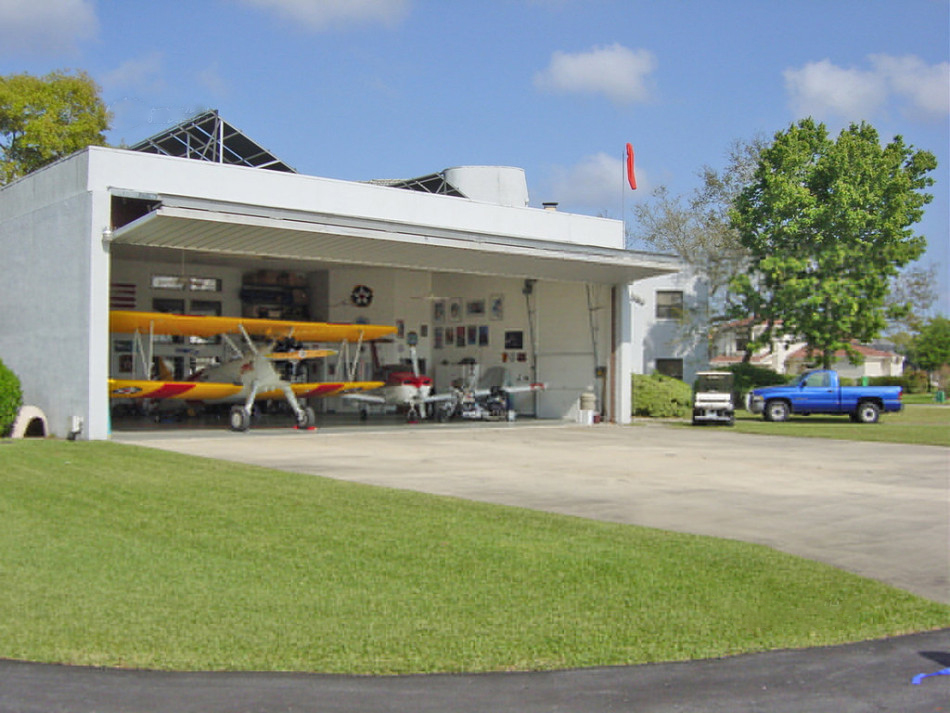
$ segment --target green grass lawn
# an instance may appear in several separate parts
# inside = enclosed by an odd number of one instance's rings
[[[853,423],[845,416],[792,416],[787,422],[775,423],[766,422],[762,418],[741,410],[737,412],[735,427],[739,432],[747,433],[899,443],[923,445],[950,446],[950,405],[917,404],[906,404],[901,412],[882,414],[877,424],[863,424]]]
[[[187,670],[286,670],[361,673],[520,670],[637,663],[719,656],[778,648],[832,644],[950,626],[950,608],[876,582],[759,546],[378,488],[177,455],[113,443],[28,440],[0,444],[0,657],[48,662]]]

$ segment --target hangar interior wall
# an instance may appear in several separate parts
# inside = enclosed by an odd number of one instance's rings
[[[434,378],[436,391],[444,391],[464,374],[460,362],[468,358],[479,364],[482,375],[504,376],[505,384],[514,385],[543,381],[549,385],[545,393],[515,395],[512,402],[516,410],[543,418],[574,418],[581,392],[594,389],[599,401],[603,394],[594,377],[594,352],[591,325],[593,315],[599,365],[608,364],[610,344],[610,286],[592,286],[593,311],[588,310],[587,286],[583,284],[547,281],[534,282],[528,296],[522,279],[372,268],[342,268],[329,271],[329,321],[368,321],[400,326],[399,337],[377,348],[381,363],[410,363],[410,349],[406,338],[413,332],[418,338],[417,353],[427,373]],[[374,297],[371,307],[357,308],[349,297],[359,284],[372,288]],[[368,356],[364,359],[366,376],[370,370]]]

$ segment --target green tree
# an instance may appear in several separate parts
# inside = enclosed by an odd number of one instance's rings
[[[876,130],[867,123],[853,124],[832,141],[824,125],[807,118],[776,135],[772,143],[763,150],[751,184],[738,197],[730,217],[743,245],[751,251],[753,270],[732,280],[733,316],[753,316],[770,326],[763,338],[770,339],[773,332],[803,338],[811,351],[821,355],[823,365],[830,368],[836,351],[844,349],[855,362],[860,359],[851,341],[868,342],[880,334],[886,326],[886,301],[890,282],[902,267],[921,256],[927,241],[910,229],[923,216],[923,208],[933,197],[924,190],[934,182],[927,174],[936,167],[936,158],[928,151],[915,151],[898,136],[882,147]]]
[[[937,371],[944,366],[950,364],[950,319],[942,316],[936,316],[923,326],[913,342],[911,352],[911,357],[916,366],[930,373]],[[928,389],[930,380],[928,378]]]
[[[25,74],[0,76],[0,186],[87,146],[105,144],[104,132],[109,129],[110,115],[100,97],[100,89],[85,72],[72,74],[56,71],[41,77]]]

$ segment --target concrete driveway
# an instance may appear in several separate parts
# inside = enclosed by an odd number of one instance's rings
[[[116,432],[114,441],[334,478],[613,521],[760,543],[892,584],[934,600],[950,603],[950,448],[743,435],[723,427],[681,428],[662,425],[581,427],[569,423],[518,423],[328,428],[303,433],[289,429],[262,429],[240,434],[224,430]]]

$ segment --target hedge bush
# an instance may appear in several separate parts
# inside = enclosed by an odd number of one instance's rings
[[[18,377],[0,360],[0,436],[5,436],[13,425],[22,403],[22,391]]]
[[[649,376],[634,374],[632,379],[633,399],[632,415],[659,418],[668,418],[687,417],[691,415],[692,403],[692,388],[687,384],[680,380],[655,373]]]
[[[901,377],[892,376],[874,377],[869,380],[870,385],[877,386],[901,386],[905,394],[920,393],[926,393],[929,389],[929,379],[927,373],[922,371],[907,371]]]

